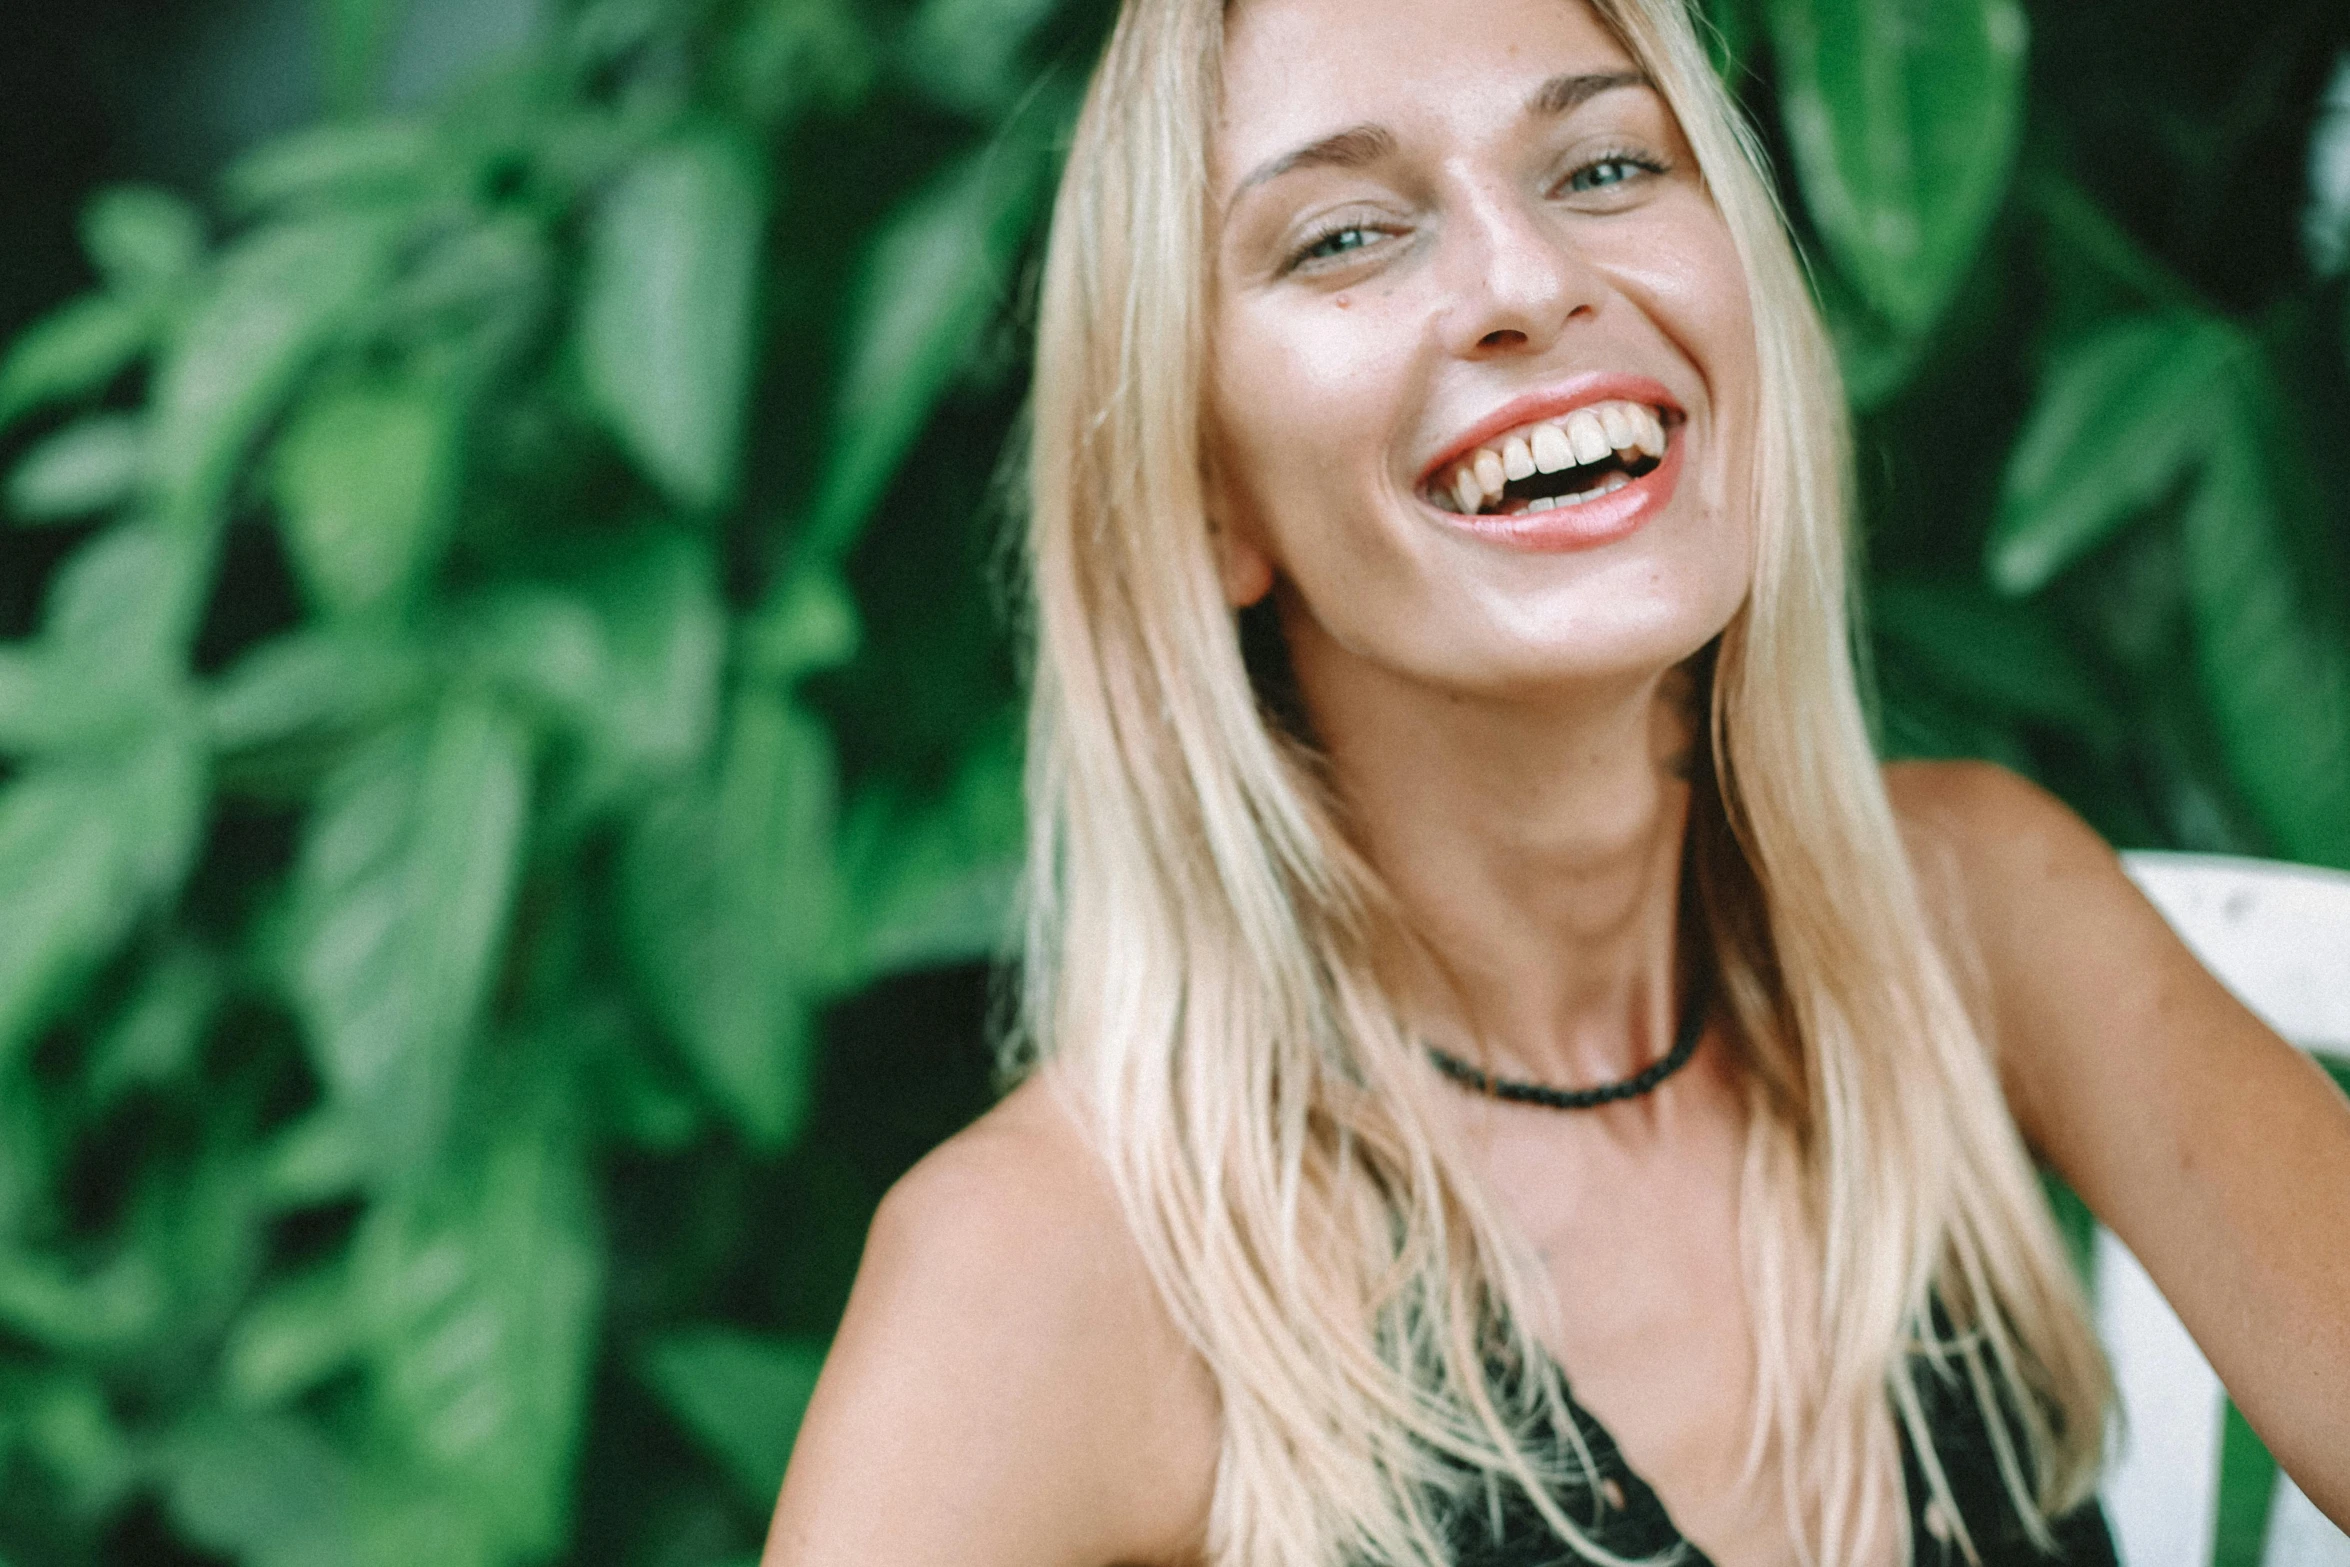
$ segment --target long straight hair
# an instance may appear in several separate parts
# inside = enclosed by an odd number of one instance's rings
[[[1076,1098],[1165,1303],[1215,1379],[1223,1424],[1207,1548],[1219,1567],[1440,1567],[1447,1509],[1520,1486],[1562,1541],[1613,1562],[1553,1498],[1587,1466],[1556,1369],[1531,1336],[1547,1300],[1522,1246],[1468,1176],[1425,1104],[1425,1074],[1381,974],[1399,919],[1373,868],[1357,854],[1316,759],[1253,686],[1216,567],[1203,496],[1208,144],[1219,101],[1223,0],[1127,0],[1091,85],[1059,189],[1042,283],[1028,488],[1034,652],[1028,783],[1031,839],[1021,1018],[1005,1052],[1013,1076],[1045,1063]],[[1689,917],[1708,954],[1752,1109],[1739,1223],[1758,1368],[1748,1475],[1775,1461],[1792,1532],[1812,1560],[1845,1564],[1890,1531],[1908,1552],[1900,1428],[1969,1558],[1976,1550],[1950,1494],[1926,1415],[1929,1392],[1978,1402],[2010,1497],[2036,1537],[2094,1486],[2108,1396],[2103,1362],[1982,1038],[1930,930],[1868,740],[1852,669],[1847,608],[1848,431],[1837,373],[1753,137],[1713,73],[1683,0],[1590,0],[1678,117],[1745,270],[1761,372],[1750,497],[1759,549],[1747,600],[1711,651],[1708,724],[1689,830]]]

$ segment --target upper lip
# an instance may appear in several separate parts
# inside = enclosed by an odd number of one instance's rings
[[[1478,448],[1512,430],[1542,421],[1561,417],[1579,408],[1606,401],[1619,400],[1643,403],[1663,411],[1669,424],[1682,416],[1681,407],[1662,384],[1646,376],[1615,372],[1592,372],[1512,398],[1447,443],[1442,452],[1422,468],[1415,487],[1423,490],[1451,465]]]

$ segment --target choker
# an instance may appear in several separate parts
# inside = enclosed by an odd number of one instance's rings
[[[1568,1089],[1493,1075],[1431,1044],[1424,1047],[1432,1064],[1449,1078],[1473,1091],[1501,1100],[1563,1110],[1589,1109],[1639,1097],[1651,1092],[1692,1058],[1709,1012],[1709,999],[1702,986],[1693,985],[1683,1004],[1678,1030],[1670,1052],[1638,1073],[1618,1081],[1588,1088]]]

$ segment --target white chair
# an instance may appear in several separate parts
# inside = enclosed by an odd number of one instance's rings
[[[2093,1281],[2099,1330],[2112,1360],[2125,1422],[2123,1448],[2103,1493],[2124,1567],[2210,1567],[2214,1556],[2224,1402],[2219,1382],[2188,1334],[2125,1245],[2100,1226],[2094,1241]],[[2313,1052],[2350,1058],[2350,874],[2263,861],[2214,856],[2137,852],[2123,856],[2129,874],[2214,974],[2284,1037]],[[2350,1567],[2350,1542],[2280,1472],[2269,1511],[2260,1567]]]

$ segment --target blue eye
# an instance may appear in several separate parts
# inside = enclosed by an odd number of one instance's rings
[[[1663,174],[1666,168],[1661,163],[1629,153],[1613,153],[1586,164],[1571,173],[1566,188],[1573,193],[1590,193],[1608,190],[1631,182],[1643,174]]]
[[[1308,260],[1327,259],[1364,247],[1370,243],[1372,237],[1370,231],[1358,225],[1350,225],[1325,234],[1307,245],[1300,253],[1300,259]]]

